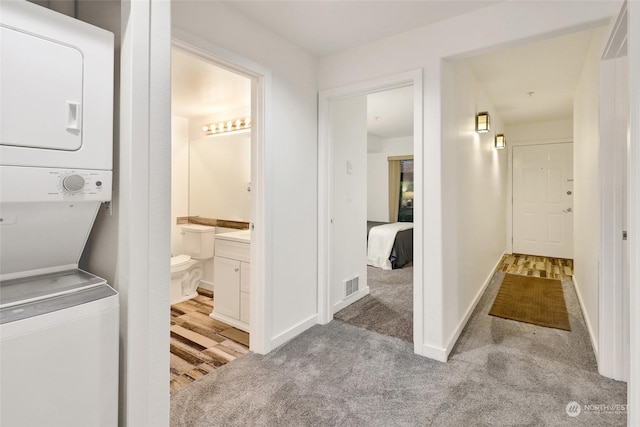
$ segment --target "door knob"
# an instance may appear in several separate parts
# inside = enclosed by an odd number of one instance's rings
[[[572,212],[572,208],[568,208],[565,210],[563,210],[563,212],[568,213]]]

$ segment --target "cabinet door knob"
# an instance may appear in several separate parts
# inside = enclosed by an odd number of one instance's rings
[[[239,271],[239,268],[235,268],[234,271],[237,272]]]

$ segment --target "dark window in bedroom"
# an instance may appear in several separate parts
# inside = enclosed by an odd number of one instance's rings
[[[400,160],[400,194],[399,201],[398,222],[413,222],[413,210],[414,188],[414,160]]]

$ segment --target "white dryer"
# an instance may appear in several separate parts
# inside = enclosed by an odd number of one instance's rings
[[[0,1],[0,157],[0,281],[76,268],[100,205],[111,200],[113,133],[113,75],[114,53],[113,34],[89,24],[26,1]]]
[[[113,34],[109,32],[26,1],[0,1],[0,37],[1,42],[0,65],[0,114],[2,118],[0,129],[0,161],[1,165],[112,170],[113,85],[114,61]]]

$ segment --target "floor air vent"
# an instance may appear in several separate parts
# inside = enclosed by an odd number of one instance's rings
[[[345,296],[348,296],[358,291],[359,287],[359,276],[356,276],[355,278],[345,281]]]

